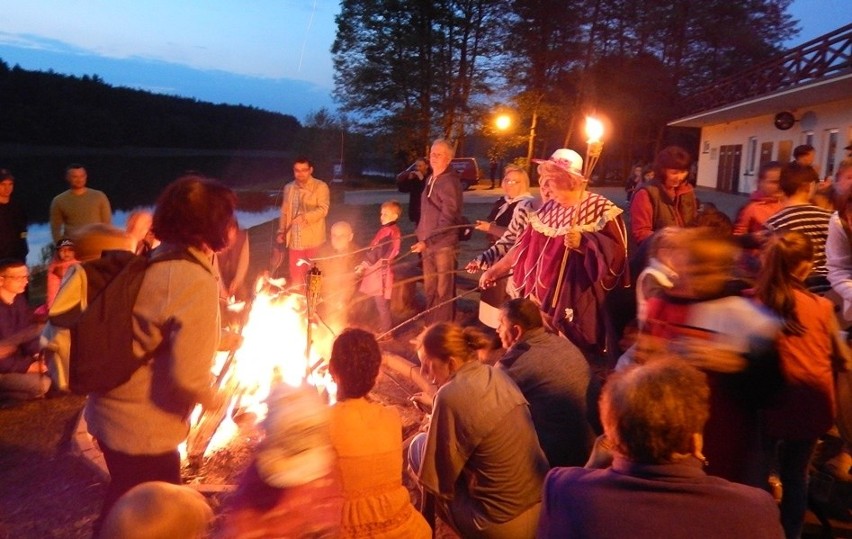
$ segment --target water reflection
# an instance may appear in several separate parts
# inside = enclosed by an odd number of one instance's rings
[[[29,253],[27,257],[27,264],[32,267],[41,263],[41,250],[52,242],[49,223],[36,223],[28,226],[28,237]],[[249,212],[237,210],[236,214],[241,227],[248,228],[279,217],[279,208],[273,207],[261,212]],[[124,229],[129,214],[138,210],[146,210],[153,211],[153,207],[139,207],[129,210],[120,210],[113,213],[112,221],[115,226]]]

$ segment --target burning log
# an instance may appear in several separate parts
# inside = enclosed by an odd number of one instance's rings
[[[219,394],[225,397],[197,413],[198,417],[191,428],[186,445],[187,460],[191,467],[198,469],[207,450],[236,431],[243,431],[263,419],[266,412],[264,401],[274,383],[297,385],[305,381],[333,395],[334,389],[329,377],[321,367],[326,364],[311,344],[314,339],[324,335],[311,335],[306,301],[311,299],[297,294],[291,294],[280,284],[270,279],[259,281],[256,298],[251,304],[241,330],[242,342],[240,347],[228,353],[217,374],[215,386]],[[230,410],[234,417],[227,417]],[[224,428],[226,422],[230,428]]]
[[[223,398],[217,400],[213,406],[203,409],[197,422],[190,431],[187,441],[187,459],[190,466],[194,469],[198,469],[213,437],[223,421],[232,402],[232,398]],[[219,393],[229,396],[237,395],[240,383],[231,368],[236,350],[232,350],[229,354],[217,378],[215,386]]]

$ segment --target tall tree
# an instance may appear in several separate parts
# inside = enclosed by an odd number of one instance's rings
[[[332,48],[335,71],[335,95],[345,110],[355,113],[362,127],[373,133],[393,133],[394,150],[402,157],[422,155],[431,137],[438,135],[458,141],[463,138],[476,111],[475,99],[487,92],[490,62],[499,41],[498,22],[505,11],[505,3],[485,0],[343,0],[337,20],[338,32]]]

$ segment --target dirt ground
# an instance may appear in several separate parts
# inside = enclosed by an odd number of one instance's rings
[[[28,402],[0,402],[0,539],[38,539],[47,538],[80,539],[91,537],[92,524],[99,513],[106,486],[102,476],[81,456],[72,451],[71,438],[84,405],[84,398],[73,395],[62,395]],[[338,201],[332,205],[328,223],[346,220],[352,223],[358,245],[367,245],[378,227],[379,205],[361,206],[348,206]],[[401,413],[406,436],[416,431],[423,416],[406,400],[415,387],[401,385],[385,376],[378,382],[373,398],[386,404],[397,406]],[[258,272],[266,268],[275,222],[251,229],[252,272]],[[415,322],[397,331],[396,339],[382,343],[382,348],[408,358],[415,359],[410,342],[423,327],[422,322]],[[248,459],[247,454],[221,455],[212,459],[228,469],[227,476],[237,476]],[[476,299],[460,300],[457,319],[466,323],[476,319]],[[482,249],[484,241],[481,237],[465,244],[459,260],[462,265]],[[219,509],[226,494],[209,494],[208,499],[215,511]],[[458,281],[460,291],[475,287],[474,279],[461,276]],[[210,471],[203,468],[200,474],[221,482],[222,470]],[[487,207],[474,207],[470,215],[472,219],[484,217]],[[404,217],[400,222],[404,234],[412,232],[412,225]],[[438,537],[454,536],[444,527],[440,527]],[[414,314],[397,312],[396,322],[402,322],[402,316]],[[414,242],[408,238],[403,244],[404,250]],[[422,304],[422,295],[416,299]]]
[[[92,523],[98,514],[106,486],[102,477],[80,456],[71,451],[70,440],[85,401],[79,396],[65,395],[27,402],[0,402],[0,539],[38,539],[45,538],[80,539],[90,537]],[[328,223],[346,219],[353,225],[357,243],[366,246],[378,227],[379,204],[365,206],[345,205],[339,198],[333,202]],[[407,402],[408,393],[415,389],[385,377],[380,380],[372,397],[386,404],[397,406],[402,414],[406,436],[418,428],[422,415]],[[251,230],[252,272],[258,272],[266,267],[276,224],[270,223]],[[393,340],[381,343],[383,349],[414,360],[414,352],[410,342],[423,326],[422,321],[415,321],[398,330]],[[233,454],[214,457],[218,467],[228,469],[226,476],[233,477],[247,460],[250,451],[237,450]],[[711,199],[730,216],[743,201],[743,197],[708,192],[702,192],[703,199]],[[475,294],[458,302],[457,322],[475,323],[478,299]],[[484,238],[480,235],[461,245],[460,267],[484,248]],[[484,217],[488,210],[487,204],[466,206],[466,214],[472,220]],[[476,286],[475,278],[460,273],[457,278],[458,291],[470,290]],[[835,537],[852,537],[852,525],[835,521]],[[804,537],[821,537],[813,515],[809,514]],[[222,470],[201,470],[201,480],[221,481]],[[422,310],[423,298],[420,294],[418,307],[409,312],[395,312],[398,323]],[[225,494],[210,494],[208,499],[215,511],[219,511]],[[439,525],[436,536],[449,539],[455,537],[446,526]],[[400,222],[404,234],[412,233],[412,225],[404,217]],[[604,194],[615,200],[622,190],[614,188]],[[403,240],[403,250],[411,245],[413,240]]]

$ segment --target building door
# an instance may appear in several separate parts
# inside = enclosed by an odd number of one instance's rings
[[[735,193],[739,193],[739,180],[742,151],[742,145],[722,145],[719,151],[719,162],[717,174],[717,189],[724,192]]]
[[[793,140],[783,140],[779,142],[778,152],[778,156],[777,160],[783,165],[789,163],[792,159],[792,150]]]
[[[760,151],[759,166],[762,166],[766,163],[772,160],[773,141],[761,143]]]

